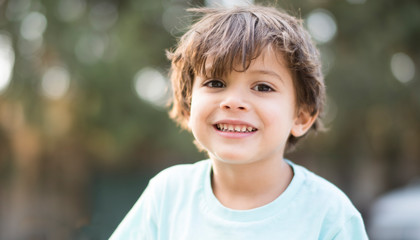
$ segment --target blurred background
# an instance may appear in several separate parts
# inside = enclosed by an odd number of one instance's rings
[[[178,0],[0,0],[0,239],[107,239],[140,195],[150,178],[165,167],[181,163],[192,163],[207,156],[196,151],[189,133],[181,130],[168,118],[165,105],[169,95],[167,75],[169,64],[164,51],[170,49],[194,19],[186,11],[188,7],[243,4],[239,1]],[[278,6],[305,20],[305,24],[321,50],[328,95],[328,104],[324,118],[330,131],[309,137],[288,158],[305,166],[339,186],[347,194],[362,213],[372,239],[420,239],[420,0],[297,0],[291,1],[279,0],[275,1],[255,1]]]

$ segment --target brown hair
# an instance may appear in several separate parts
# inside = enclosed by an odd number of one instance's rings
[[[258,57],[264,48],[271,47],[285,59],[292,74],[296,93],[297,106],[305,108],[313,117],[322,111],[325,99],[325,89],[319,54],[306,30],[302,27],[302,21],[272,7],[252,6],[229,8],[208,8],[190,9],[190,11],[202,15],[201,19],[197,22],[181,37],[174,52],[167,51],[167,55],[172,64],[170,75],[173,91],[173,97],[170,112],[170,116],[184,128],[188,129],[187,124],[191,103],[192,87],[195,76],[209,74],[214,77],[220,77],[233,70],[238,71],[244,71],[249,67],[252,60]],[[286,150],[290,150],[300,138],[290,135],[287,145]],[[310,129],[319,130],[323,125],[318,117]],[[209,73],[205,67],[210,60],[212,67]],[[235,69],[239,65],[240,69]]]

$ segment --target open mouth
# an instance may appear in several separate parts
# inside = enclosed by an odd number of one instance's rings
[[[214,125],[217,130],[225,132],[231,132],[246,133],[253,132],[257,131],[257,129],[250,126],[245,125],[241,125],[227,124],[220,123]]]

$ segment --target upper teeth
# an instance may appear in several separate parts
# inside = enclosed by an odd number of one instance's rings
[[[238,132],[249,132],[256,131],[256,129],[250,126],[243,125],[239,125],[223,124],[218,124],[216,125],[218,129],[223,131]]]

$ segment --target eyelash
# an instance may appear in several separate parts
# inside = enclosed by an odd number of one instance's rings
[[[222,88],[226,87],[225,83],[223,81],[219,80],[208,80],[210,81],[206,81],[203,85],[210,88]],[[271,92],[275,90],[270,86],[266,84],[261,83],[256,85],[252,88],[250,89],[260,92]],[[216,85],[217,83],[217,87]]]

